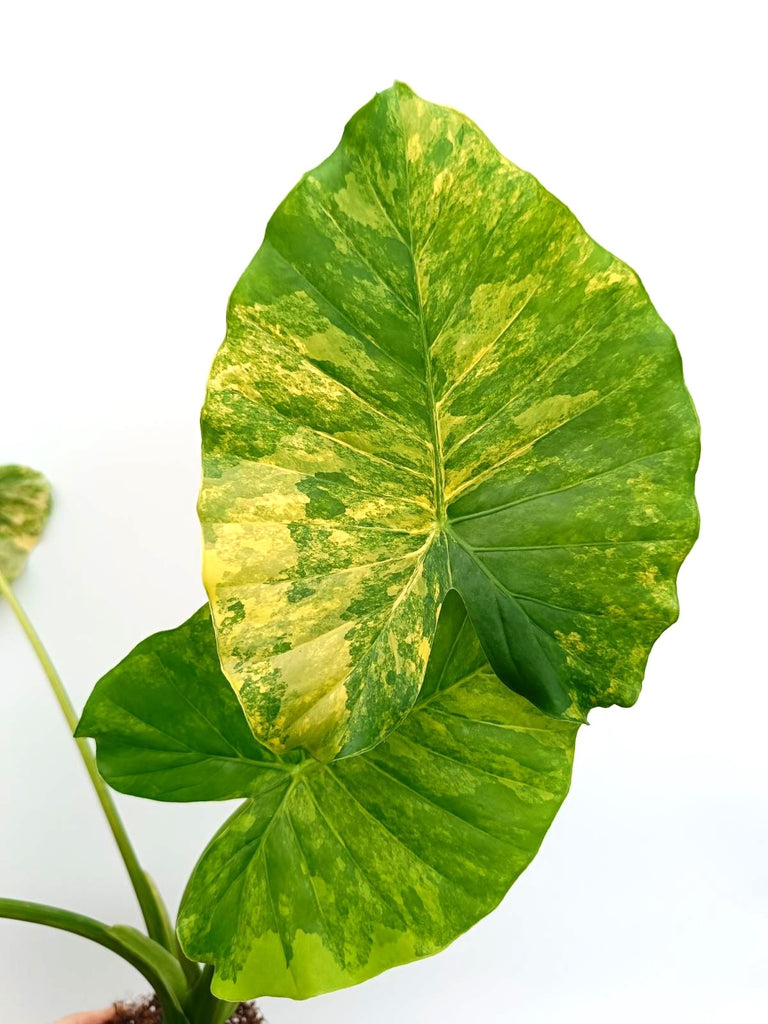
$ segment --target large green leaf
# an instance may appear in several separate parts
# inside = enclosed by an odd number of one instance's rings
[[[180,911],[179,934],[187,956],[216,964],[214,992],[231,1000],[269,994],[301,998],[359,982],[391,966],[437,952],[493,908],[531,860],[568,789],[577,724],[550,718],[500,684],[484,657],[460,600],[452,593],[445,604],[423,688],[415,707],[381,745],[363,754],[326,765],[295,750],[281,757],[256,741],[219,666],[207,607],[178,629],[149,638],[96,685],[77,733],[96,737],[100,770],[120,791],[161,800],[248,798],[212,840],[192,875]]]
[[[651,644],[677,614],[675,575],[698,530],[692,482],[698,457],[698,425],[673,339],[634,272],[590,239],[568,209],[498,152],[473,123],[455,111],[427,103],[397,84],[355,114],[334,153],[295,187],[270,220],[263,244],[231,296],[226,337],[212,368],[202,420],[204,479],[199,508],[205,536],[204,576],[213,611],[221,663],[257,735],[278,751],[302,744],[322,759],[365,749],[378,741],[414,701],[423,677],[441,603],[451,585],[462,594],[491,664],[505,683],[551,714],[582,720],[591,706],[635,701]]]
[[[9,582],[15,579],[23,569],[27,556],[40,538],[51,510],[51,491],[47,480],[39,473],[26,467],[15,465],[0,466],[0,574]]]

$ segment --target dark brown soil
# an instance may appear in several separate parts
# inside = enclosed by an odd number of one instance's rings
[[[120,1003],[115,1005],[114,1024],[162,1024],[162,1012],[156,997],[152,996],[131,1004]],[[266,1024],[265,1019],[255,1003],[241,1003],[229,1019],[228,1024]]]

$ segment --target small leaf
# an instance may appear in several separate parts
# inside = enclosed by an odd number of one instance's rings
[[[0,574],[9,582],[13,580],[22,572],[28,555],[39,540],[51,511],[51,491],[47,481],[40,473],[25,467],[14,465],[0,466]]]
[[[199,507],[205,538],[204,577],[212,607],[221,662],[256,734],[278,752],[302,745],[324,760],[373,746],[415,701],[423,677],[441,604],[451,586],[460,591],[492,666],[506,683],[548,713],[582,721],[592,706],[635,701],[651,644],[677,616],[675,576],[699,529],[693,489],[699,442],[698,420],[683,381],[677,345],[633,271],[591,240],[571,213],[532,177],[503,158],[476,126],[461,114],[423,101],[401,84],[375,98],[352,118],[336,151],[294,188],[269,221],[264,243],[235,289],[229,305],[227,335],[212,368],[202,420],[204,478]]]
[[[96,737],[100,771],[120,791],[162,800],[223,799],[242,795],[248,799],[212,839],[191,877],[180,911],[179,934],[188,957],[216,964],[213,989],[220,997],[235,1000],[270,994],[303,998],[360,982],[388,968],[440,950],[495,907],[536,852],[568,789],[577,725],[548,717],[500,684],[483,655],[460,600],[454,592],[446,602],[419,702],[381,745],[361,755],[325,765],[297,751],[278,757],[252,737],[233,692],[221,672],[207,608],[176,630],[151,637],[96,685],[77,733]]]

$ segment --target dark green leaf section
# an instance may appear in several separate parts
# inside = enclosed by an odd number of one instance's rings
[[[213,630],[205,608],[178,629],[149,638],[98,684],[84,712],[79,733],[96,737],[100,769],[111,784],[123,791],[162,800],[248,798],[211,841],[192,875],[180,910],[179,935],[189,957],[216,964],[215,993],[230,1000],[268,994],[301,998],[357,983],[387,968],[440,950],[493,908],[534,855],[568,788],[577,725],[549,718],[499,682],[486,661],[456,592],[446,600],[419,701],[382,744],[363,754],[325,765],[296,751],[278,758],[252,738],[233,691],[218,667]]]
[[[242,797],[285,778],[291,763],[302,755],[280,758],[254,739],[236,698],[220,686],[221,674],[207,605],[203,607],[179,629],[158,633],[141,643],[97,684],[84,709],[75,735],[97,738],[98,765],[102,774],[115,789],[154,799],[176,801],[224,800]]]
[[[39,473],[26,467],[15,465],[0,466],[0,573],[9,583],[21,573],[29,554],[40,538],[51,510],[51,491],[47,480]]]
[[[591,706],[632,703],[639,691],[650,646],[677,614],[676,574],[699,529],[693,487],[700,434],[673,335],[654,309],[636,274],[590,238],[569,210],[528,174],[504,158],[469,118],[427,102],[399,83],[355,113],[332,156],[302,178],[271,217],[263,244],[231,295],[226,336],[212,367],[202,419],[204,479],[199,504],[205,539],[204,571],[223,671],[236,691],[255,734],[279,752],[302,746],[325,760],[366,749],[387,733],[417,698],[442,602],[451,586],[461,592],[492,666],[504,682],[548,713],[583,720]]]

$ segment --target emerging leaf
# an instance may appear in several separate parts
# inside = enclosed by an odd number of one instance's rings
[[[483,655],[456,593],[446,601],[423,689],[414,708],[380,746],[358,756],[325,765],[296,751],[278,756],[256,741],[220,668],[207,607],[178,629],[148,638],[98,684],[87,705],[77,734],[96,737],[100,771],[120,791],[161,800],[248,798],[211,841],[192,875],[180,911],[179,934],[187,956],[215,964],[214,992],[234,1001],[267,994],[302,998],[360,982],[388,968],[439,951],[494,907],[533,857],[568,789],[577,724],[548,718],[499,682]]]
[[[47,480],[39,473],[21,465],[0,466],[0,574],[9,582],[15,579],[23,569],[28,555],[39,540],[51,510],[51,491]]]
[[[456,111],[426,103],[400,84],[378,95],[351,120],[336,151],[297,185],[269,221],[264,243],[235,289],[229,306],[227,335],[212,368],[202,420],[204,479],[199,506],[205,539],[204,571],[223,671],[238,694],[254,733],[278,752],[302,745],[324,760],[370,748],[394,726],[419,693],[442,601],[452,586],[462,595],[490,663],[504,682],[548,713],[582,721],[590,707],[636,700],[650,646],[677,614],[675,576],[699,529],[693,491],[700,433],[674,341],[633,271],[591,240],[571,213],[532,177],[504,159],[473,123]]]

